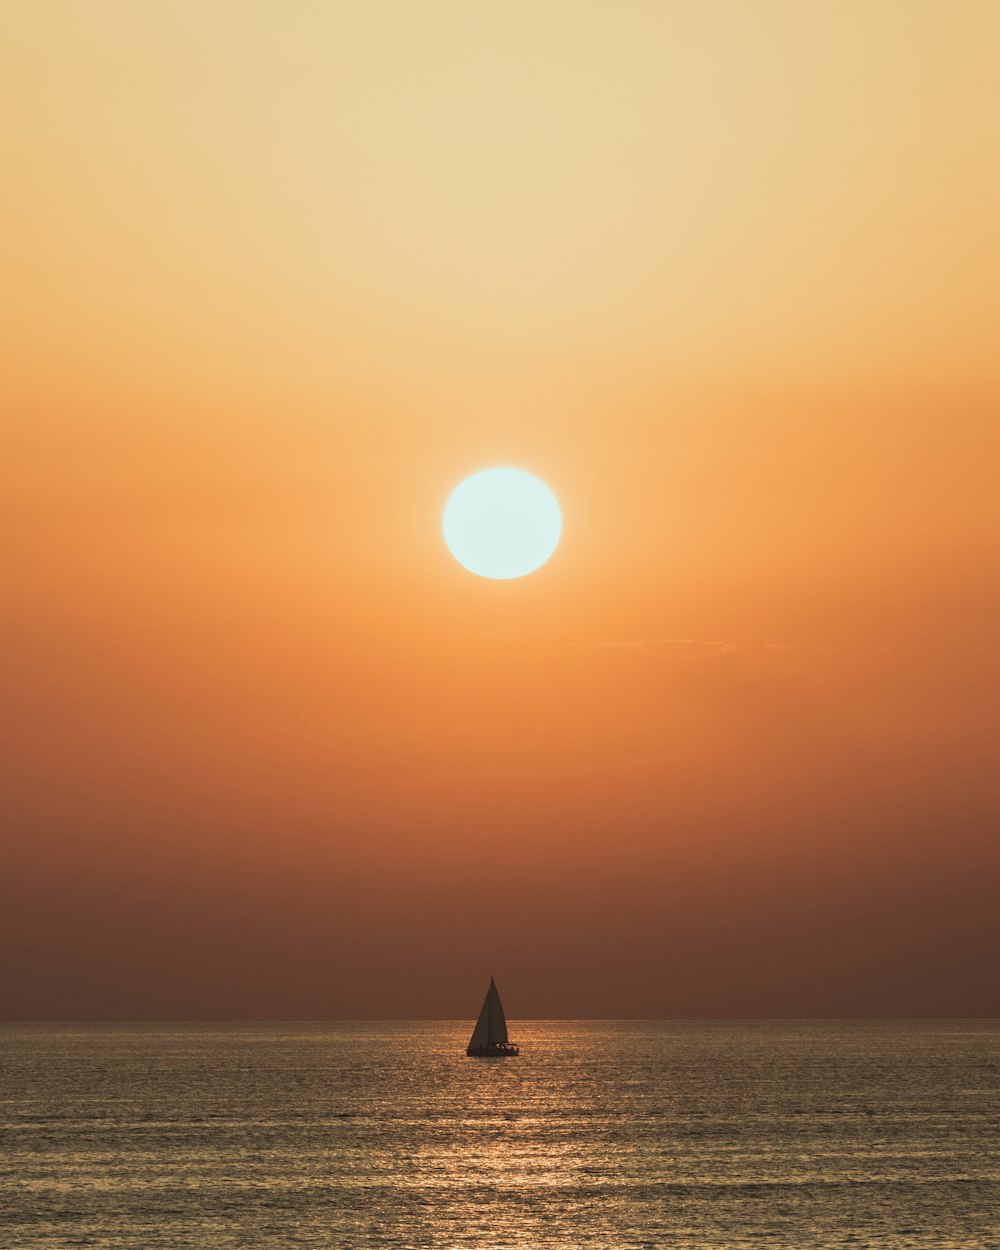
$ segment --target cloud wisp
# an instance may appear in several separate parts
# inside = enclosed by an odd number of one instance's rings
[[[660,639],[599,642],[583,644],[591,648],[631,651],[649,655],[659,659],[698,660],[711,659],[738,652],[740,648],[733,642],[695,638],[662,638]]]

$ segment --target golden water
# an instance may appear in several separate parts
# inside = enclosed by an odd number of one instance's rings
[[[485,1247],[522,1250],[562,1247],[788,1247],[995,1247],[1000,1244],[1000,1025],[983,1022],[843,1023],[511,1023],[521,1058],[486,1061],[465,1058],[470,1023],[409,1024],[88,1026],[7,1026],[0,1028],[0,1245],[6,1250],[78,1247],[275,1247]]]

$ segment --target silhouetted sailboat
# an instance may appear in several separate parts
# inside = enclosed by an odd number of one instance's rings
[[[502,1057],[517,1056],[519,1052],[516,1045],[508,1041],[507,1025],[501,1001],[492,976],[487,993],[466,1053],[470,1057]]]

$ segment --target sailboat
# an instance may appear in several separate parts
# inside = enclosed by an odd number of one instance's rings
[[[466,1052],[468,1057],[510,1057],[519,1055],[518,1047],[509,1041],[504,1010],[494,981],[491,976],[490,985]]]

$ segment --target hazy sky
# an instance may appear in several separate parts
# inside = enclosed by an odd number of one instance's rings
[[[492,972],[511,1016],[998,1015],[996,888],[1000,866],[1000,282],[999,7],[991,3],[246,3],[31,3],[8,5],[0,57],[2,181],[0,689],[0,1015],[15,1018],[474,1016]],[[548,481],[564,507],[563,545],[543,571],[516,583],[477,580],[450,558],[439,531],[443,503],[459,479],[490,464],[517,464]]]

